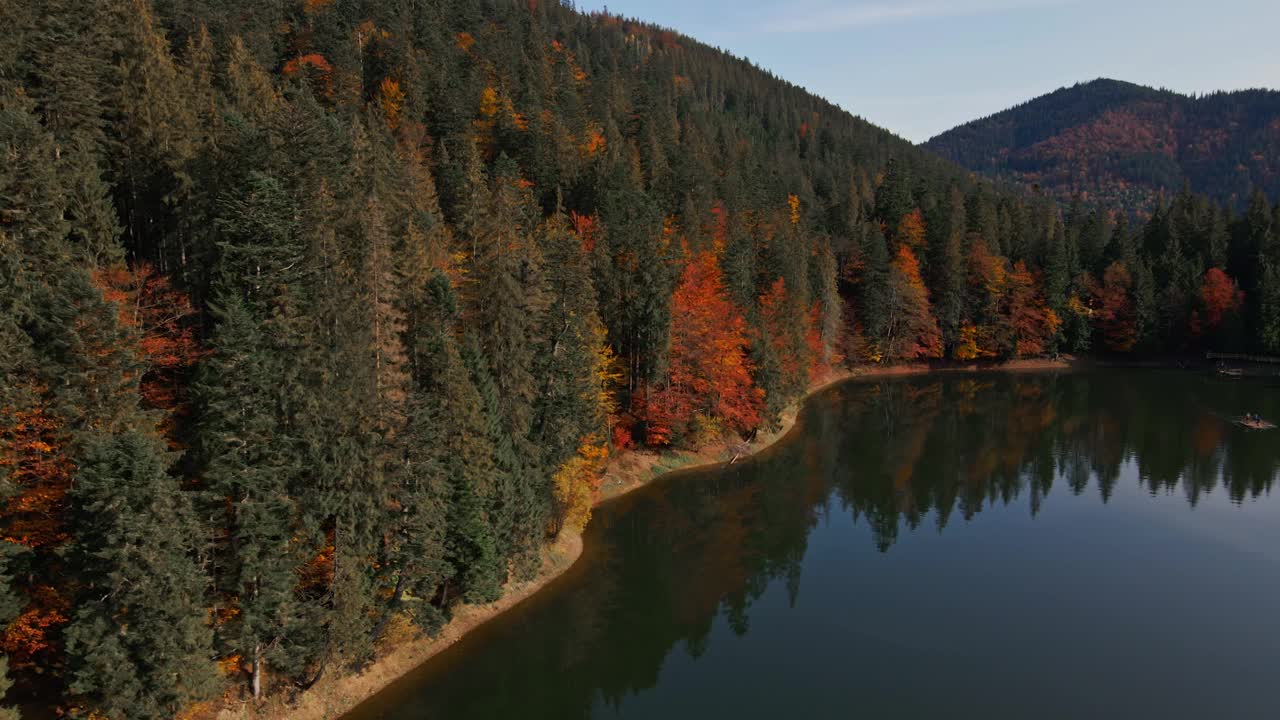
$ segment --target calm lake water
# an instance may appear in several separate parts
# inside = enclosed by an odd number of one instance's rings
[[[1177,373],[1102,371],[1076,374],[972,375],[845,383],[810,400],[795,434],[760,457],[726,468],[673,475],[600,509],[588,528],[584,559],[547,590],[474,633],[350,715],[350,720],[440,718],[1090,718],[1280,718],[1280,500],[1271,490],[1280,472],[1280,431],[1254,432],[1231,424],[1244,411],[1280,418],[1280,385]]]

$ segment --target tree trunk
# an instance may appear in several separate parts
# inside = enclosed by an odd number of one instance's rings
[[[252,694],[255,699],[260,699],[261,695],[262,664],[261,649],[261,644],[254,646],[252,669]]]

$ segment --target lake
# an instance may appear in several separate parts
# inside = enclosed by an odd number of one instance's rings
[[[1280,418],[1280,386],[1260,380],[1230,380],[1189,373],[1109,370],[1058,374],[973,374],[846,382],[809,399],[791,436],[757,457],[726,467],[672,474],[596,510],[580,562],[546,590],[481,628],[354,711],[348,720],[440,718],[940,718],[1280,718],[1280,500],[1271,491],[1280,470],[1280,431],[1254,432],[1231,422],[1246,411]]]

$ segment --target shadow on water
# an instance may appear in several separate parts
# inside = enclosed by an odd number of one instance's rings
[[[1280,623],[1270,611],[1280,599],[1280,526],[1270,492],[1280,469],[1280,433],[1249,432],[1229,420],[1249,411],[1280,418],[1280,394],[1265,385],[1168,372],[1102,371],[1053,375],[978,375],[844,383],[810,400],[792,437],[747,462],[668,477],[601,508],[588,529],[583,560],[546,590],[467,637],[349,715],[348,720],[486,717],[850,717],[933,717],[940,713],[974,717],[1195,716],[1248,716],[1280,701],[1264,671],[1280,660]]]

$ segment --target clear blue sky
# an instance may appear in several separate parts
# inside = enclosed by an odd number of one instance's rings
[[[1106,77],[1190,93],[1280,85],[1280,0],[769,0],[578,0],[577,7],[586,11],[603,9],[667,26],[751,60],[869,120],[917,142],[954,126],[1078,81]]]

